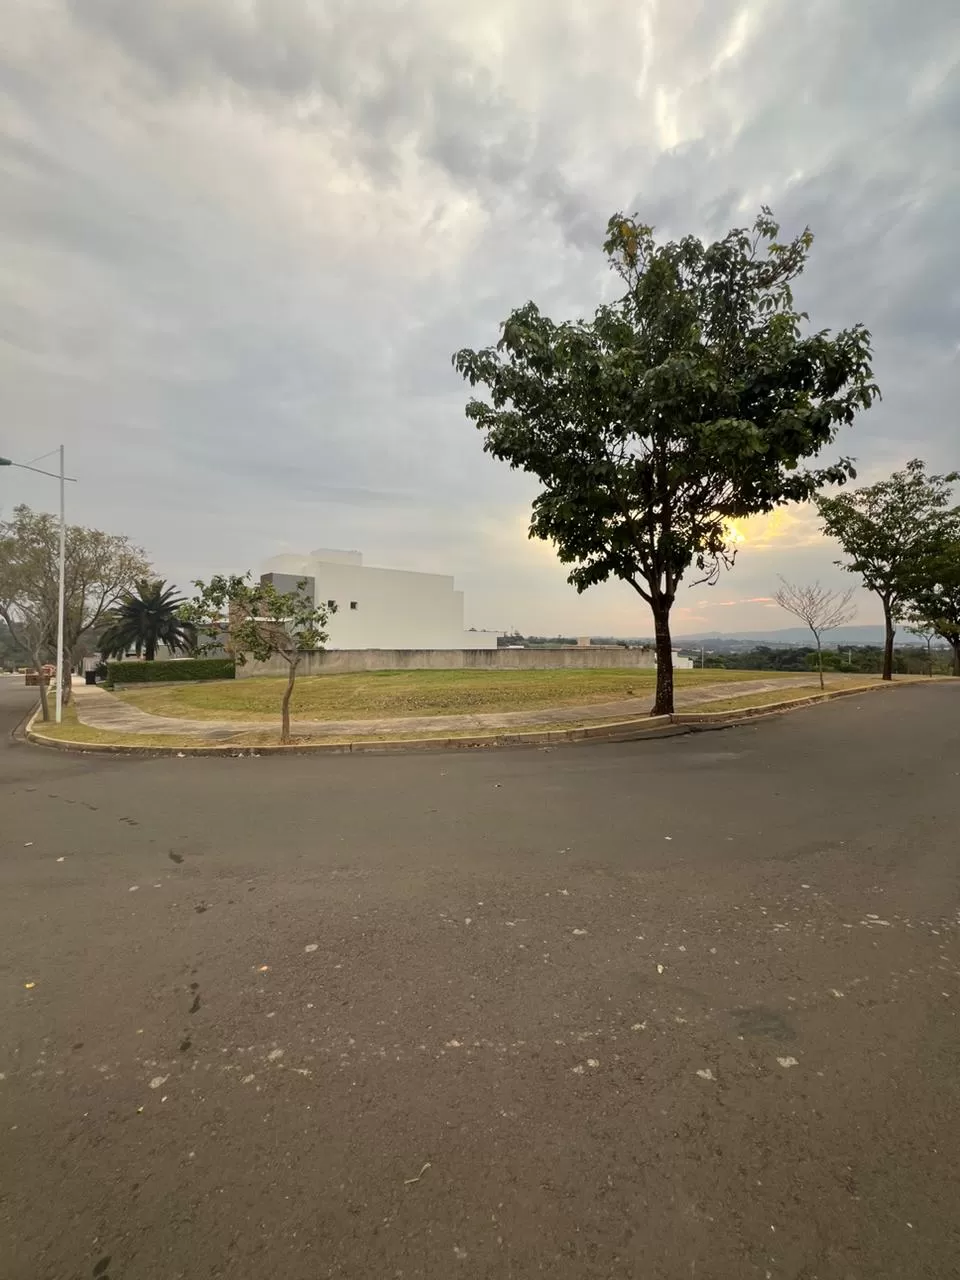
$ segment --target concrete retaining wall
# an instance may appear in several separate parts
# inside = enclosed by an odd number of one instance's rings
[[[453,670],[616,669],[655,668],[655,653],[648,649],[594,646],[533,649],[491,649],[333,650],[304,654],[297,676],[392,670]],[[236,679],[262,675],[285,675],[288,669],[284,659],[276,657],[265,663],[249,662],[236,668]]]

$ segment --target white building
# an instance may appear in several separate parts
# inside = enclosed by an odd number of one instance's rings
[[[263,579],[273,582],[279,591],[294,590],[298,581],[307,579],[307,589],[318,604],[336,603],[337,611],[329,617],[327,650],[392,649],[496,649],[497,632],[465,631],[463,592],[456,590],[451,576],[365,566],[360,552],[319,549],[305,555],[285,554],[272,557],[264,566]]]

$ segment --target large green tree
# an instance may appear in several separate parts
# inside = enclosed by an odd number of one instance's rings
[[[530,536],[552,541],[578,592],[614,576],[628,583],[653,611],[658,665],[655,713],[674,709],[670,614],[681,582],[694,565],[703,581],[715,581],[722,565],[732,562],[728,522],[809,498],[826,482],[843,482],[855,472],[845,457],[820,470],[806,470],[803,464],[833,442],[840,424],[847,424],[878,395],[871,376],[869,332],[860,324],[834,334],[805,331],[806,314],[796,311],[791,286],[803,268],[813,239],[809,230],[784,244],[769,209],[764,208],[751,229],[735,229],[711,245],[693,236],[660,245],[638,217],[612,217],[603,249],[627,290],[616,302],[599,306],[591,320],[555,324],[530,301],[506,318],[497,347],[456,352],[454,365],[473,387],[486,387],[489,399],[470,399],[465,412],[485,435],[485,451],[537,477],[543,486],[533,505]]]
[[[821,495],[816,499],[825,532],[839,543],[846,558],[836,562],[851,573],[859,574],[865,587],[879,597],[883,610],[885,633],[883,680],[892,680],[896,623],[911,613],[911,600],[921,586],[931,582],[931,561],[939,557],[946,543],[960,537],[960,507],[950,506],[952,486],[959,473],[927,475],[924,462],[916,458],[887,479],[831,497]]]
[[[125,592],[110,617],[108,625],[99,638],[98,646],[104,657],[123,657],[131,648],[144,655],[147,662],[155,659],[158,645],[162,643],[172,652],[187,652],[195,646],[196,635],[193,627],[179,617],[179,610],[186,598],[177,594],[176,587],[167,585],[164,580],[144,580],[137,581],[133,590]]]
[[[926,559],[911,586],[909,607],[915,623],[947,641],[953,650],[953,675],[960,677],[960,530],[956,537],[949,538]]]
[[[100,629],[121,597],[137,580],[148,575],[150,567],[142,551],[126,537],[73,525],[66,527],[65,544],[64,681],[69,688],[71,669],[91,635]],[[49,644],[56,631],[58,604],[59,521],[52,515],[35,512],[23,504],[14,509],[12,520],[0,522],[0,614],[15,634],[28,621],[32,634]]]

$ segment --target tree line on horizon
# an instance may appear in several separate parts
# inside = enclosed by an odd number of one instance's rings
[[[877,675],[882,674],[885,655],[884,645],[844,644],[833,647],[824,647],[819,652],[814,645],[770,646],[759,645],[742,651],[721,653],[704,651],[703,666],[707,669],[754,671],[782,671],[797,672],[822,670],[826,672]],[[948,675],[952,673],[953,660],[949,650],[921,643],[894,647],[893,674]]]

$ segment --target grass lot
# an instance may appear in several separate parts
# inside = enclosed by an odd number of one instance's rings
[[[595,704],[634,697],[649,701],[655,684],[655,671],[590,670],[474,671],[395,671],[307,677],[297,680],[291,710],[294,718],[320,720],[352,720],[422,715],[467,714]],[[261,677],[249,679],[198,683],[126,690],[117,695],[127,702],[151,714],[198,719],[276,720],[285,683],[283,678]],[[777,677],[779,673],[712,670],[676,672],[676,688]]]

